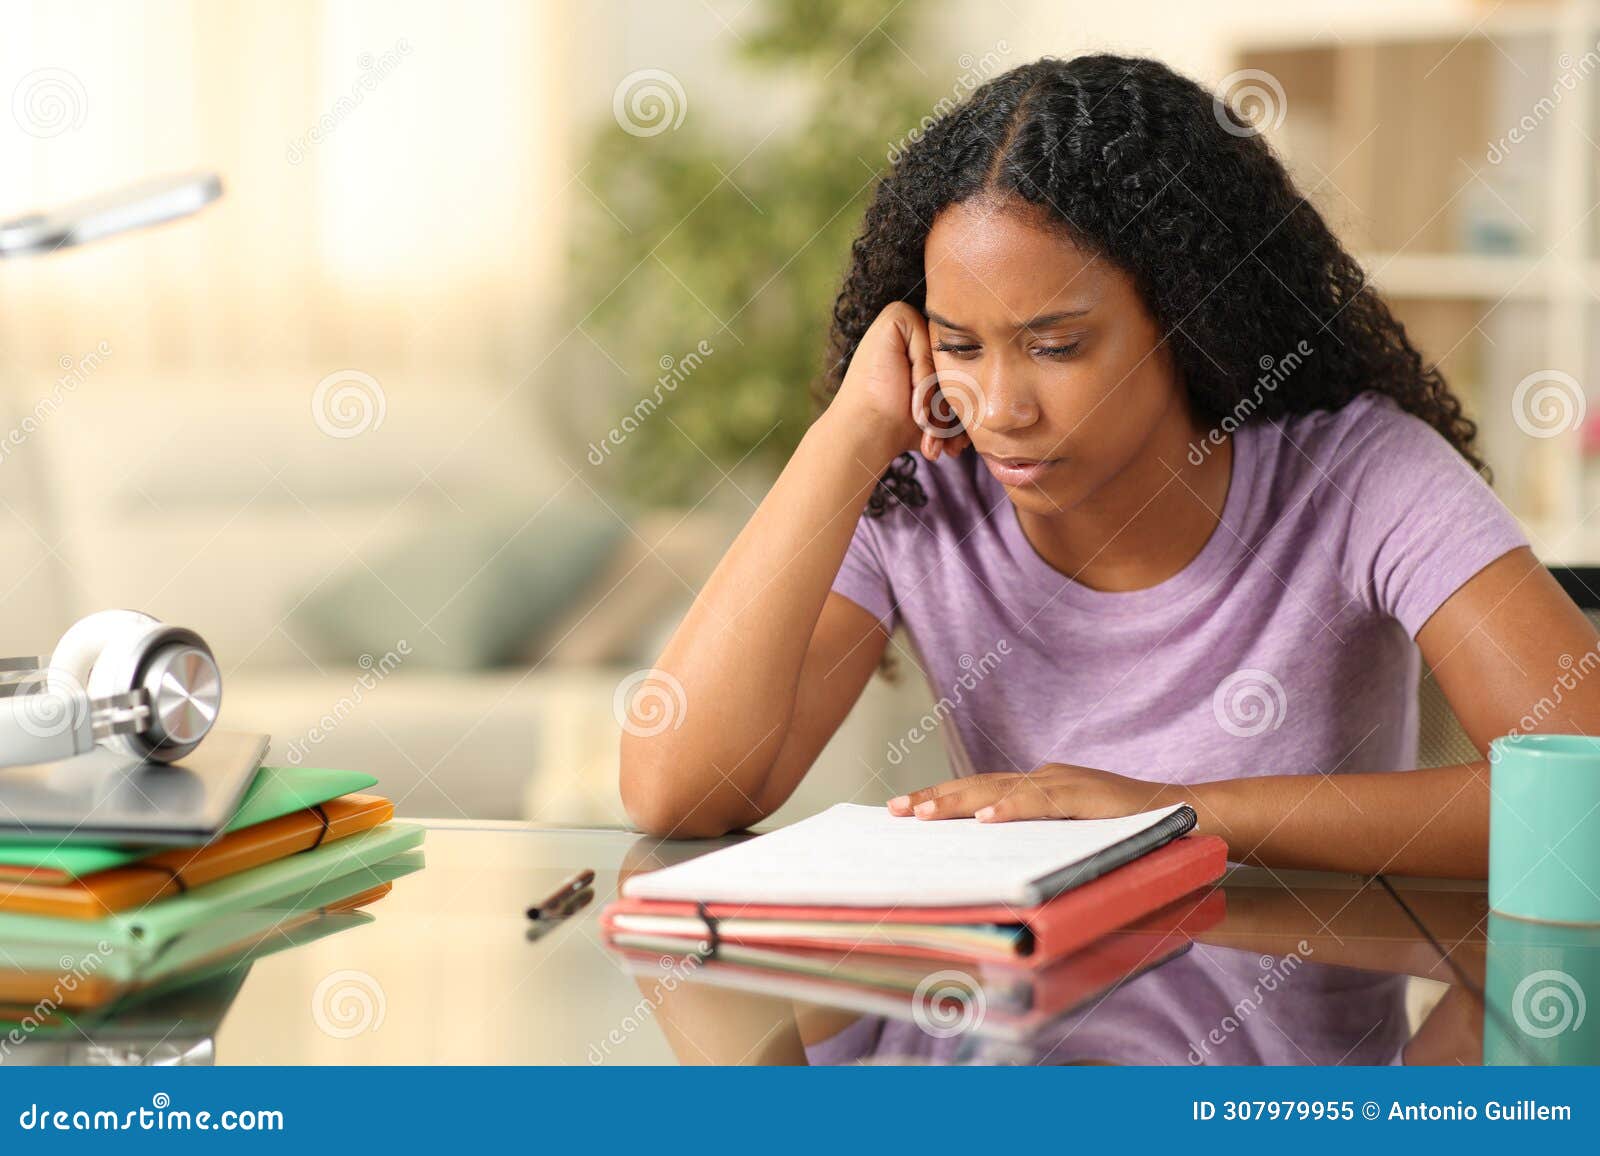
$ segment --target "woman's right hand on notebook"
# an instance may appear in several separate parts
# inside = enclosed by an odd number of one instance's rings
[[[970,443],[960,419],[969,407],[962,402],[977,395],[975,389],[961,384],[954,391],[943,387],[935,366],[927,321],[913,305],[896,301],[885,308],[872,323],[855,352],[830,412],[842,415],[853,433],[867,435],[879,453],[886,454],[884,465],[900,454],[918,449],[931,461],[945,452],[958,453]]]

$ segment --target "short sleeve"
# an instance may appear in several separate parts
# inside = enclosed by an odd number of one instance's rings
[[[1328,475],[1333,493],[1326,501],[1344,506],[1342,516],[1349,519],[1345,565],[1359,596],[1375,609],[1397,620],[1413,639],[1430,617],[1459,589],[1490,563],[1528,542],[1516,520],[1462,455],[1427,423],[1403,411],[1386,397],[1352,402],[1353,416]]]
[[[864,608],[875,617],[892,633],[898,625],[899,613],[880,535],[880,528],[874,519],[863,515],[859,521],[832,587],[833,592],[840,594]]]

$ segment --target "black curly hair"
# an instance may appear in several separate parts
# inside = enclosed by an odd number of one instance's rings
[[[1015,197],[1044,212],[1084,250],[1101,255],[1132,278],[1166,340],[1193,405],[1204,420],[1215,422],[1244,411],[1243,421],[1342,407],[1364,391],[1384,394],[1440,432],[1476,469],[1488,473],[1472,446],[1477,431],[1436,367],[1426,365],[1399,322],[1251,124],[1201,85],[1156,60],[1101,54],[1026,63],[986,83],[907,148],[877,184],[832,314],[828,367],[818,392],[824,405],[837,392],[853,354],[878,312],[896,300],[924,307],[924,244],[938,212],[981,194]],[[924,504],[913,456],[905,454],[888,468],[867,505],[878,516],[892,503]],[[1260,358],[1296,349],[1311,328],[1317,355],[1301,362],[1280,389],[1256,390]]]

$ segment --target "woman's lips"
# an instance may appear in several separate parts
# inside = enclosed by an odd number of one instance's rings
[[[1041,460],[1006,457],[983,454],[984,459],[992,474],[1005,485],[1020,486],[1037,484],[1048,472],[1061,463],[1062,459],[1058,458]]]

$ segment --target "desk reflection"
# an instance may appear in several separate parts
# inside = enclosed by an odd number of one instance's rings
[[[1482,1063],[1484,1014],[1474,983],[1462,981],[1462,964],[1482,978],[1481,894],[1442,892],[1412,897],[1433,923],[1453,936],[1458,957],[1447,964],[1422,926],[1380,884],[1228,887],[1203,889],[1150,923],[1114,933],[1067,959],[1042,969],[902,958],[868,953],[761,949],[726,943],[685,952],[682,940],[611,942],[680,1062],[704,1064],[921,1064],[1360,1065]],[[657,866],[642,854],[625,865],[623,875]]]

